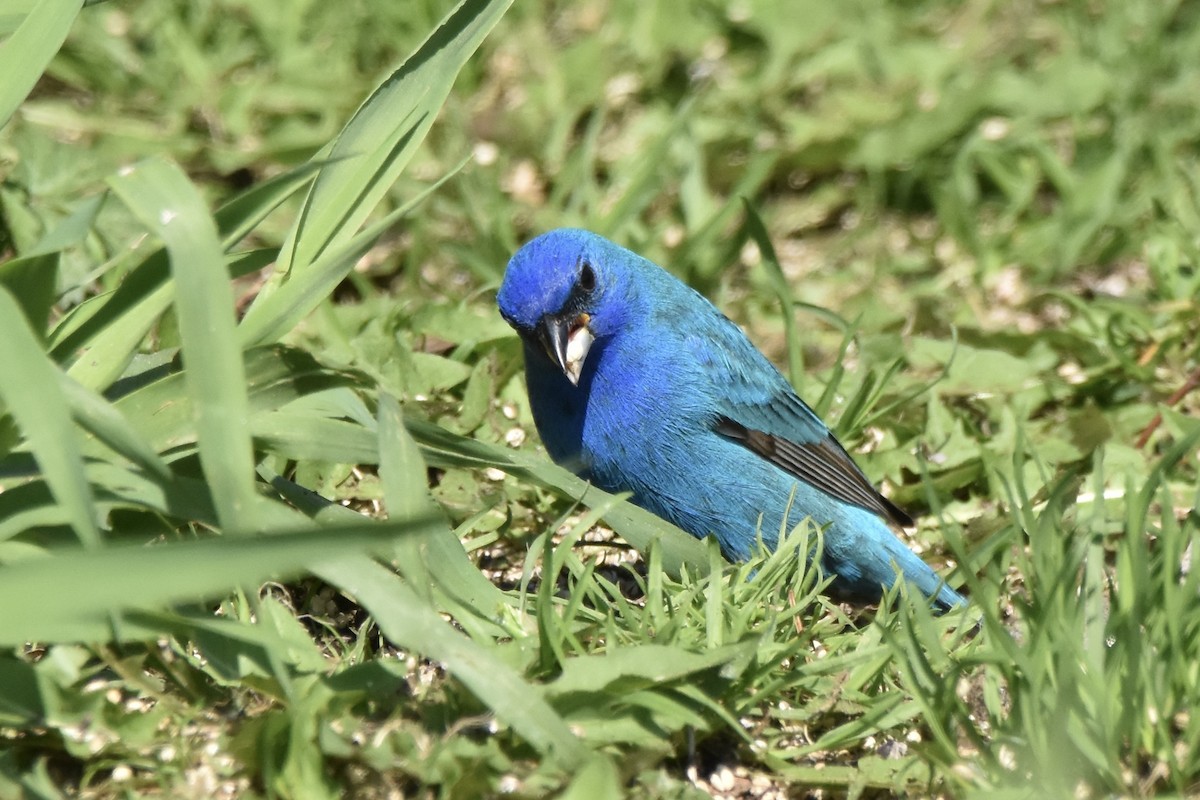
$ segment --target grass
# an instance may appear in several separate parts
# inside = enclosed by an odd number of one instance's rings
[[[830,3],[634,4],[247,3],[206,2],[14,3],[0,10],[0,112],[0,609],[0,796],[384,797],[389,796],[1156,796],[1200,791],[1200,578],[1196,572],[1200,255],[1200,16],[1186,3]],[[559,224],[591,227],[670,267],[743,325],[898,503],[922,517],[911,544],[972,598],[970,613],[937,619],[903,597],[876,610],[834,605],[795,556],[815,532],[801,527],[776,552],[742,565],[553,466],[539,449],[524,394],[518,342],[493,309],[506,258],[526,238]]]

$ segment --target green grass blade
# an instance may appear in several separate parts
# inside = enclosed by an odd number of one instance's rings
[[[438,660],[519,734],[541,753],[553,755],[562,768],[570,769],[581,764],[587,758],[587,750],[562,719],[538,692],[495,655],[451,628],[433,609],[422,603],[415,591],[382,566],[366,558],[356,558],[321,567],[316,572],[352,595],[372,614],[384,635],[398,646],[417,651]]]
[[[260,423],[263,429],[263,441],[272,447],[271,422],[275,418],[295,422],[297,415],[286,410],[277,412],[273,410],[309,393],[344,386],[351,381],[347,375],[324,369],[305,352],[282,347],[265,347],[249,351],[244,358],[252,432],[258,435]],[[172,451],[175,456],[197,441],[194,422],[193,400],[185,392],[186,374],[185,370],[146,383],[117,400],[114,406],[128,419],[138,421],[138,432],[156,452]],[[347,454],[375,454],[377,450],[370,433],[360,438],[369,446]],[[334,424],[336,420],[311,420],[305,432],[323,432],[325,428],[317,423]],[[345,447],[354,448],[359,442],[352,439]],[[334,429],[344,434],[344,425]]]
[[[431,500],[428,496],[426,468],[416,443],[404,428],[399,403],[390,395],[383,393],[379,398],[378,421],[378,456],[380,477],[383,484],[384,498],[389,518],[401,519],[431,510]],[[431,600],[430,578],[427,565],[425,542],[411,538],[398,544],[397,561],[405,577],[427,603]],[[444,535],[451,535],[448,526]]]
[[[414,198],[366,228],[360,233],[322,251],[319,257],[300,274],[292,274],[288,280],[271,291],[265,291],[258,296],[239,326],[239,335],[244,347],[248,348],[278,340],[298,323],[343,280],[357,262],[374,244],[382,234],[407,215],[427,197],[465,165],[464,161]]]
[[[454,9],[423,44],[371,94],[346,125],[328,152],[329,159],[307,198],[293,238],[280,259],[288,271],[307,268],[328,247],[349,241],[405,168],[432,125],[460,69],[509,6],[512,0],[465,0]]]
[[[158,477],[167,478],[171,473],[165,463],[147,441],[122,414],[102,397],[84,387],[67,376],[60,374],[60,384],[73,416],[80,425],[114,450]]]
[[[20,305],[21,309],[33,330],[40,335],[45,331],[50,310],[54,302],[59,268],[59,253],[44,253],[13,259],[0,264],[0,285],[8,289]]]
[[[578,773],[564,792],[559,796],[561,800],[619,800],[626,796],[620,774],[611,758],[599,754],[590,759]]]
[[[800,387],[805,378],[802,339],[798,335],[792,291],[784,274],[766,227],[756,207],[747,199],[743,197],[743,204],[746,216],[745,225],[750,239],[758,246],[767,275],[780,304],[788,357],[788,375],[793,386]]]
[[[579,693],[613,691],[624,693],[678,680],[689,675],[731,662],[754,651],[756,642],[751,641],[717,646],[700,653],[692,652],[681,647],[647,644],[611,649],[601,655],[569,659],[564,664],[561,676],[545,686],[547,696],[558,697]]]
[[[0,355],[0,396],[16,419],[57,501],[65,510],[75,533],[86,546],[93,547],[100,545],[100,535],[91,488],[86,478],[80,443],[61,384],[61,375],[43,352],[35,334],[29,327],[18,303],[6,289],[0,287]]]
[[[116,320],[108,321],[113,315],[105,312],[119,304],[118,298],[123,299],[123,288],[136,284],[136,279],[127,279],[126,283],[109,297],[90,319],[82,323],[74,333],[95,333],[89,337],[69,335],[66,343],[52,339],[56,358],[75,357],[66,374],[86,388],[97,390],[105,389],[122,374],[138,348],[159,318],[170,305],[173,295],[173,284],[161,284],[120,313]],[[102,298],[96,298],[91,302],[100,302]]]
[[[81,0],[42,0],[32,8],[9,38],[0,45],[0,74],[5,76],[0,83],[0,129],[6,124],[34,87],[49,63],[61,46],[82,6]]]
[[[328,418],[285,409],[255,414],[251,419],[251,430],[258,448],[297,460],[314,460],[352,464],[378,463],[381,454],[377,434],[356,422]]]
[[[76,322],[69,315],[52,334],[54,358],[59,361],[75,359],[69,371],[74,378],[90,388],[99,389],[106,387],[121,374],[130,357],[171,302],[170,267],[165,249],[160,248],[135,267],[114,292],[87,302],[100,305],[85,320]],[[318,165],[307,164],[271,179],[234,198],[217,210],[214,216],[226,251],[232,249],[272,211],[311,180]],[[236,278],[265,265],[236,258],[230,265],[230,276]]]
[[[588,752],[553,708],[502,659],[454,629],[401,578],[369,558],[356,555],[314,570],[323,578],[352,596],[371,613],[383,634],[395,645],[436,659],[542,754],[553,754],[563,768],[570,768],[581,763]],[[339,522],[354,515],[351,510],[297,490],[295,485],[270,474],[263,473],[278,489],[303,510],[325,523]],[[432,542],[439,534],[440,523],[434,522],[434,529],[418,535]]]
[[[161,160],[149,160],[111,180],[112,188],[134,214],[163,240],[170,255],[188,390],[193,402],[201,463],[218,506],[218,515],[225,530],[253,528],[253,522],[248,516],[256,498],[254,463],[248,422],[249,410],[241,349],[236,339],[233,297],[215,224],[199,194],[179,168]]]
[[[603,505],[609,508],[604,519],[615,531],[643,553],[648,553],[655,542],[661,542],[663,567],[669,574],[678,575],[685,566],[695,575],[709,572],[710,561],[703,543],[653,514],[626,501],[620,501],[562,468],[545,459],[459,436],[430,423],[408,417],[405,424],[423,448],[427,459],[433,464],[480,468],[496,467],[554,490],[565,496],[598,507]]]
[[[421,540],[425,567],[434,580],[437,591],[436,601],[442,610],[452,614],[465,627],[472,631],[472,620],[478,620],[491,635],[508,636],[511,632],[500,625],[510,619],[506,610],[513,605],[512,599],[493,584],[476,568],[467,555],[464,547],[446,524],[431,525],[431,533]],[[266,475],[275,487],[288,501],[307,514],[327,518],[348,515],[350,511],[276,475]]]
[[[116,545],[93,551],[65,550],[45,557],[25,559],[0,567],[0,607],[37,609],[36,613],[5,614],[0,621],[0,645],[18,646],[27,641],[51,642],[105,640],[111,636],[108,614],[130,609],[149,609],[220,594],[234,587],[255,585],[267,579],[293,575],[306,567],[345,558],[348,551],[386,551],[398,536],[412,527],[412,523],[366,524],[360,523],[275,533],[268,537],[219,538],[154,545]],[[124,635],[143,636],[146,631],[126,630]]]
[[[465,549],[453,530],[447,524],[438,527],[424,538],[410,537],[399,544],[399,555],[415,567],[414,571],[404,570],[405,577],[413,583],[422,578],[438,590],[443,606],[465,625],[470,617],[478,617],[494,624],[500,612],[511,605],[510,599],[485,577],[470,560]],[[380,397],[378,436],[380,475],[384,485],[384,495],[390,515],[403,517],[427,514],[438,508],[429,495],[427,469],[418,445],[405,427],[399,403],[388,394]],[[503,629],[493,632],[503,636]]]

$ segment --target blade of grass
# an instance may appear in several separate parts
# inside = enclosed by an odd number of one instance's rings
[[[288,411],[273,411],[308,393],[344,386],[352,382],[351,376],[323,368],[306,352],[278,346],[251,349],[244,357],[247,389],[252,432],[257,433],[258,420],[268,420],[263,424],[265,439],[270,444],[271,421],[277,412],[283,420],[296,418]],[[151,380],[118,399],[114,407],[128,419],[138,421],[138,432],[155,451],[177,457],[187,452],[187,448],[196,441],[196,430],[193,422],[193,401],[183,390],[187,379],[185,370]],[[362,453],[374,453],[373,436],[368,433],[362,439]],[[359,441],[351,439],[345,447],[358,447]],[[310,431],[322,431],[323,427],[314,423]],[[316,420],[331,425],[335,420]]]
[[[800,386],[804,376],[804,367],[802,341],[797,332],[793,299],[790,287],[779,263],[778,258],[765,226],[756,208],[748,198],[742,198],[745,215],[745,225],[751,239],[758,246],[764,266],[780,304],[788,355],[789,377],[794,386]]]
[[[98,439],[119,453],[158,477],[167,478],[170,474],[168,467],[149,443],[117,409],[103,398],[60,372],[60,385],[75,420]]]
[[[450,527],[447,525],[422,540],[411,539],[419,546],[419,554],[436,588],[454,604],[448,610],[465,623],[468,616],[479,616],[494,622],[498,612],[511,606],[511,599],[483,575],[471,561],[461,542]],[[381,397],[378,438],[380,471],[390,515],[399,513],[403,516],[427,512],[436,507],[429,495],[426,468],[417,444],[404,425],[399,404],[387,394]],[[409,495],[397,505],[392,500],[400,492]],[[406,482],[404,487],[392,483]]]
[[[30,325],[40,336],[45,332],[50,310],[54,302],[59,266],[59,253],[53,252],[12,259],[0,264],[0,284],[8,289],[18,302]]]
[[[43,352],[34,331],[30,329],[18,303],[6,289],[0,287],[0,360],[0,396],[20,426],[57,502],[62,505],[79,540],[87,547],[98,547],[101,541],[92,491],[85,474],[81,446],[62,387],[61,375]]]
[[[16,647],[27,641],[51,642],[105,640],[111,637],[107,614],[134,608],[152,608],[216,595],[238,586],[255,585],[269,578],[294,575],[307,566],[344,559],[348,551],[385,551],[394,545],[395,538],[418,527],[414,522],[369,524],[361,521],[350,524],[277,532],[268,537],[219,538],[154,545],[114,545],[96,551],[64,550],[42,558],[25,559],[0,567],[0,607],[37,609],[37,613],[5,614],[0,620],[0,644]],[[123,634],[139,638],[147,633],[132,624],[128,629],[122,624]]]
[[[626,501],[616,501],[614,497],[545,459],[460,436],[430,423],[410,417],[405,420],[407,427],[424,449],[427,460],[436,466],[456,466],[476,468],[495,467],[556,491],[565,497],[582,500],[590,505],[613,504],[605,515],[605,521],[619,534],[643,553],[648,553],[654,541],[662,542],[663,567],[670,575],[678,575],[685,565],[693,574],[702,575],[709,571],[710,561],[703,543],[653,514]]]
[[[174,286],[170,282],[170,267],[166,249],[161,247],[151,253],[126,276],[114,292],[86,301],[80,309],[87,308],[87,318],[79,319],[69,313],[51,335],[54,358],[60,362],[74,360],[68,374],[89,388],[98,389],[106,388],[121,375],[133,354],[158,319],[168,308],[174,295]],[[317,170],[317,165],[304,165],[253,188],[233,199],[216,211],[215,216],[223,247],[228,251],[234,247],[273,210],[310,181]],[[256,260],[235,259],[229,265],[231,279],[265,266]]]
[[[509,6],[512,0],[464,0],[451,12],[421,46],[367,98],[322,157],[329,159],[312,187],[298,221],[279,261],[287,273],[310,266],[327,248],[349,241],[405,168],[432,125],[460,69]]]
[[[355,236],[342,240],[326,249],[299,275],[294,275],[272,290],[260,293],[239,325],[239,337],[245,348],[276,341],[287,333],[340,283],[380,236],[408,214],[447,180],[454,176],[468,161],[464,161],[428,187],[409,202],[396,209]]]
[[[413,589],[376,562],[361,557],[319,567],[318,574],[352,595],[370,611],[381,631],[396,645],[420,652],[439,661],[540,753],[554,756],[560,767],[571,770],[583,763],[589,752],[553,708],[509,666],[485,648],[453,630],[434,610],[423,604]]]
[[[156,159],[140,163],[111,181],[114,192],[146,226],[163,240],[170,256],[188,392],[193,401],[199,451],[204,472],[212,489],[222,527],[228,531],[253,529],[255,523],[248,517],[256,499],[254,463],[248,421],[249,413],[242,353],[236,339],[233,293],[228,279],[216,226],[201,197],[181,170],[165,161]]]
[[[432,510],[432,501],[427,492],[426,468],[416,443],[404,428],[399,404],[395,398],[385,392],[379,396],[377,445],[380,478],[383,484],[384,496],[389,518],[402,519],[418,513],[427,513]],[[427,603],[432,598],[429,572],[426,563],[426,543],[412,538],[398,544],[397,560],[402,573]],[[444,534],[450,535],[448,527]]]
[[[46,68],[61,46],[82,6],[81,0],[42,0],[32,8],[9,38],[0,45],[0,73],[6,77],[0,83],[0,128],[6,124],[32,90]]]
[[[365,556],[354,556],[316,569],[319,576],[351,595],[371,613],[383,634],[395,645],[436,659],[541,753],[554,755],[562,767],[569,769],[579,765],[587,756],[587,750],[554,709],[504,661],[454,629],[408,585],[395,574]],[[323,522],[340,521],[355,514],[351,510],[302,491],[293,484],[265,471],[264,476],[286,497],[300,504],[301,509]],[[430,541],[437,537],[437,531],[426,535]]]

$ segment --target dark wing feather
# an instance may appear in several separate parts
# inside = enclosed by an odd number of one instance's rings
[[[689,336],[688,344],[712,385],[717,404],[714,425],[716,431],[832,497],[870,511],[904,528],[914,524],[911,517],[881,495],[812,409],[799,398],[785,378],[748,339],[736,325],[705,301],[697,308],[695,299],[690,299],[685,314],[711,314],[702,336]],[[678,325],[672,320],[663,320],[669,327]]]
[[[876,513],[902,527],[912,526],[914,522],[912,518],[881,494],[877,490],[836,439],[828,433],[816,442],[801,443],[748,427],[728,417],[722,416],[716,422],[715,430],[825,493],[840,500]]]

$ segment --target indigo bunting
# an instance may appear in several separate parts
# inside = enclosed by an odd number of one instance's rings
[[[836,595],[855,601],[876,602],[900,575],[944,612],[967,602],[898,539],[888,525],[910,526],[912,519],[878,492],[819,417],[800,399],[786,379],[735,325],[703,296],[651,262],[589,231],[559,228],[528,242],[510,260],[497,299],[501,314],[523,340],[527,388],[535,424],[551,458],[608,492],[630,492],[632,501],[699,538],[715,535],[727,560],[749,558],[758,536],[773,550],[786,512],[788,528],[808,517],[825,529],[821,564]]]

